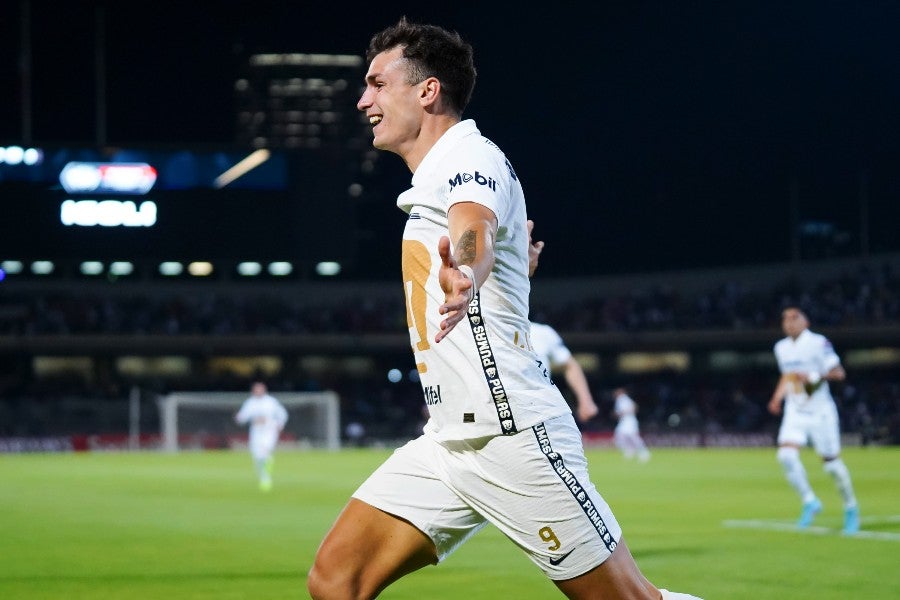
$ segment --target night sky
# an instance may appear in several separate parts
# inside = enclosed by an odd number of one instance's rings
[[[801,250],[805,259],[900,250],[896,227],[900,217],[900,4],[893,2],[619,2],[557,12],[498,9],[474,2],[377,6],[275,2],[171,3],[79,2],[31,1],[32,61],[31,143],[92,143],[98,138],[95,72],[96,6],[103,6],[106,69],[105,130],[109,143],[228,144],[235,138],[233,88],[241,58],[253,52],[363,53],[371,34],[405,14],[412,20],[433,22],[457,30],[475,46],[479,79],[467,114],[505,151],[523,182],[538,236],[549,244],[541,266],[548,275],[604,274],[785,261],[790,258],[792,210],[804,232],[824,223],[825,235],[802,234]],[[1,10],[0,143],[23,142],[23,112],[18,57],[21,50],[21,2],[7,2]],[[381,160],[388,201],[373,215],[373,225],[394,241],[404,221],[391,198],[408,184],[409,175],[398,158]],[[868,208],[868,239],[861,235],[861,205]]]

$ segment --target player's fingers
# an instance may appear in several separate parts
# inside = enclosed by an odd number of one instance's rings
[[[465,310],[469,302],[467,290],[462,290],[463,293],[459,294],[452,298],[448,297],[445,301],[439,308],[439,314],[448,315],[456,311],[461,311]]]
[[[462,319],[464,312],[457,310],[449,312],[446,319],[443,320],[440,325],[440,330],[435,337],[435,342],[438,343],[449,334]]]
[[[448,236],[442,236],[439,241],[438,246],[438,250],[444,266],[450,267],[455,266],[450,250],[450,241]]]

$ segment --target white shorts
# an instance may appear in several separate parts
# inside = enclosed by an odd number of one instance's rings
[[[519,547],[553,580],[565,580],[581,575],[599,565],[611,555],[621,537],[621,529],[608,505],[590,481],[580,433],[571,415],[563,415],[513,435],[440,443],[423,435],[398,449],[359,488],[352,496],[375,507],[408,521],[425,533],[435,544],[439,560],[443,560],[465,541],[490,521]]]
[[[614,430],[614,434],[618,436],[635,436],[639,434],[639,426],[637,418],[632,415],[621,418]]]
[[[279,432],[276,430],[270,430],[266,430],[258,431],[254,430],[250,432],[249,439],[249,446],[251,454],[254,459],[265,459],[273,454],[279,438]]]
[[[834,457],[839,455],[841,450],[839,419],[837,409],[833,401],[818,406],[808,407],[799,407],[791,405],[786,406],[784,416],[779,431],[777,440],[779,445],[787,443],[794,444],[802,447],[811,443],[817,454],[823,457]]]

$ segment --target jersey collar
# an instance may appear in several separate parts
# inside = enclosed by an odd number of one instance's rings
[[[460,140],[470,135],[481,135],[473,119],[467,119],[459,122],[448,129],[429,150],[413,175],[412,184],[416,185],[419,180],[429,178],[428,174],[434,171],[445,157]]]

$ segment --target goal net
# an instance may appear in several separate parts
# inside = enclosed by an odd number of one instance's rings
[[[238,448],[246,447],[248,431],[246,426],[238,425],[234,420],[234,415],[249,396],[248,392],[204,392],[174,392],[159,398],[160,425],[163,449],[171,452],[186,449]],[[288,412],[288,420],[280,436],[279,448],[323,448],[336,450],[340,448],[339,397],[334,391],[318,392],[280,392],[272,394],[284,405]]]

